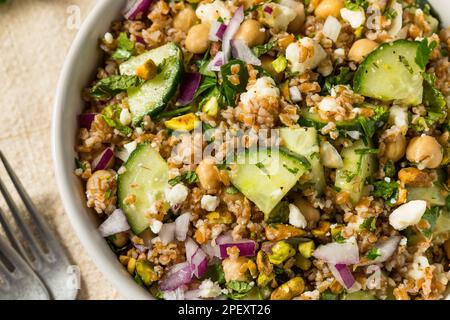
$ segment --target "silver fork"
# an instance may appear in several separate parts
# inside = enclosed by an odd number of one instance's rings
[[[49,300],[50,297],[47,289],[31,268],[9,244],[0,238],[0,300]]]
[[[2,194],[22,237],[23,242],[14,232],[7,222],[4,214],[0,209],[0,222],[10,243],[20,256],[24,258],[46,286],[50,295],[50,299],[61,300],[72,300],[76,298],[78,291],[76,286],[78,274],[71,272],[72,266],[62,247],[42,217],[38,212],[24,188],[12,169],[2,152],[0,150],[0,158],[28,213],[30,221],[34,228],[31,228],[20,214],[18,208],[4,184],[0,178],[0,193]]]

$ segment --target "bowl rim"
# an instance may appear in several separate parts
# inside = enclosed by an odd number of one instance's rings
[[[102,13],[106,11],[112,0],[98,0],[83,23],[74,40],[67,55],[59,78],[53,108],[51,137],[52,141],[52,157],[56,180],[63,206],[76,235],[88,253],[89,257],[94,263],[105,277],[112,283],[117,291],[124,297],[131,299],[142,300],[154,299],[148,292],[136,284],[131,277],[120,264],[115,256],[111,254],[112,252],[107,244],[97,231],[96,227],[89,221],[81,216],[79,210],[80,203],[76,200],[70,187],[70,177],[73,173],[72,170],[68,170],[68,165],[65,161],[64,150],[63,145],[64,141],[63,137],[67,134],[64,129],[63,112],[66,108],[66,96],[70,89],[72,70],[75,68],[77,59],[79,57],[86,39],[97,22]],[[99,238],[104,242],[104,248],[98,248]],[[115,258],[115,263],[111,260]]]

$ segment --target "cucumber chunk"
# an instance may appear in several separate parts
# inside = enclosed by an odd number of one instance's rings
[[[169,43],[155,49],[148,51],[121,64],[119,68],[122,75],[136,75],[136,69],[150,59],[158,66],[158,74],[153,78],[147,81],[138,88],[130,88],[128,91],[128,101],[133,118],[133,124],[137,125],[141,122],[144,115],[148,115],[152,116],[160,112],[176,93],[179,82],[183,71],[182,52],[180,48],[175,43]]]
[[[262,149],[264,150],[248,150],[237,155],[236,163],[230,165],[230,169],[229,173],[232,184],[257,206],[267,216],[297,182],[302,175],[308,170],[309,164],[305,157],[294,154],[287,150],[280,148],[280,150]]]
[[[408,193],[408,201],[417,200],[424,200],[428,202],[432,206],[446,206],[446,195],[443,194],[441,189],[438,185],[434,184],[430,187],[407,187]]]
[[[119,206],[125,214],[132,230],[135,234],[139,234],[150,226],[150,221],[146,214],[149,210],[154,202],[164,198],[164,190],[168,185],[168,168],[167,164],[157,151],[148,144],[140,144],[130,156],[124,166],[126,171],[118,176],[118,200]],[[124,203],[124,201],[129,195],[134,195],[136,200],[134,204],[130,205]]]
[[[354,82],[354,90],[359,93],[365,96],[385,101],[390,101],[394,100],[409,105],[417,105],[422,103],[423,93],[423,82],[422,71],[415,61],[416,55],[420,42],[404,40],[398,40],[396,41],[382,44],[365,59],[359,67],[355,75]]]
[[[376,164],[374,154],[363,153],[357,152],[360,150],[370,148],[370,145],[366,145],[361,139],[352,144],[352,146],[344,148],[341,153],[343,160],[343,167],[336,170],[336,176],[335,185],[339,190],[348,192],[352,203],[356,204],[367,192],[365,185],[366,179],[373,174]]]
[[[321,119],[319,115],[315,113],[310,112],[306,109],[304,107],[301,111],[301,116],[298,123],[302,126],[315,128],[319,130],[328,124],[328,121]],[[347,131],[361,131],[361,127],[357,119],[350,121],[336,121],[336,128]]]
[[[305,157],[311,163],[311,178],[310,180],[314,185],[319,195],[323,193],[326,184],[325,181],[324,170],[320,160],[320,150],[317,130],[314,128],[282,128],[280,131],[280,137],[282,140],[282,145],[291,151]]]

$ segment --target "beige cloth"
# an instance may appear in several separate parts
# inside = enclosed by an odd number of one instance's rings
[[[50,131],[54,95],[60,71],[71,43],[77,31],[66,27],[71,5],[79,6],[83,20],[95,3],[95,0],[9,0],[8,4],[0,6],[0,148],[7,157],[40,211],[48,220],[70,255],[72,262],[80,267],[82,280],[79,299],[111,299],[120,298],[119,294],[98,270],[81,245],[70,224],[62,206],[55,182],[51,153]],[[0,207],[5,211],[7,207],[0,196]],[[6,176],[1,168],[0,173],[1,177]]]

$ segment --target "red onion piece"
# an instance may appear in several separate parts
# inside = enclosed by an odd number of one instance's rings
[[[174,240],[175,236],[175,223],[165,223],[161,228],[161,229],[158,235],[163,245],[166,245]]]
[[[214,246],[212,246],[211,242],[209,242],[201,246],[202,250],[211,258],[217,257],[220,258],[220,252],[219,247],[218,245]]]
[[[185,241],[189,227],[190,220],[191,214],[189,213],[184,213],[179,216],[175,221],[175,236],[178,241]]]
[[[114,159],[114,153],[112,149],[108,148],[106,148],[98,157],[93,160],[92,165],[93,171],[96,171],[105,169],[109,167]]]
[[[368,265],[380,263],[387,261],[395,252],[401,240],[401,236],[392,236],[389,238],[380,240],[373,246],[379,249],[379,256],[373,260],[370,260],[364,263],[359,264],[362,265]]]
[[[225,64],[228,60],[230,56],[231,50],[231,41],[237,32],[241,24],[244,20],[245,16],[244,14],[244,10],[243,6],[240,6],[235,12],[229,23],[227,28],[223,36],[223,40],[222,49],[224,56],[224,62]]]
[[[143,37],[139,36],[136,36],[136,42],[141,44],[146,45],[146,43]]]
[[[217,21],[213,21],[211,25],[211,27],[209,35],[209,40],[215,42],[223,39],[223,36],[227,28],[228,27],[224,24]]]
[[[352,274],[348,268],[348,266],[344,264],[337,264],[335,265],[329,264],[330,270],[333,274],[338,282],[342,285],[347,289],[348,289],[352,288],[355,283],[355,279]]]
[[[186,260],[190,263],[192,263],[192,258],[195,254],[198,249],[198,246],[195,241],[188,237],[185,242],[185,246]]]
[[[125,8],[123,12],[125,18],[129,20],[135,20],[140,13],[145,13],[149,8],[153,1],[154,0],[128,0]]]
[[[255,241],[243,239],[244,240],[230,242],[221,244],[219,244],[221,258],[224,259],[228,257],[227,248],[236,246],[239,250],[239,256],[254,256],[255,254],[256,249],[256,245]]]
[[[300,91],[298,87],[297,86],[293,86],[289,88],[289,92],[290,94],[291,100],[295,103],[302,101],[302,96]]]
[[[272,15],[273,9],[269,6],[265,6],[263,10],[264,12],[270,15],[271,13]]]
[[[121,209],[117,209],[113,211],[113,212],[98,228],[98,229],[100,233],[103,237],[107,237],[115,234],[129,230],[130,228],[126,217]]]
[[[231,232],[227,232],[227,233],[222,234],[217,237],[215,241],[216,244],[218,245],[226,243],[232,242],[233,240]]]
[[[80,128],[85,128],[89,130],[90,130],[92,122],[95,120],[96,114],[92,113],[83,113],[85,114],[80,114],[78,117],[78,123]]]
[[[192,279],[193,274],[193,270],[191,265],[187,262],[182,262],[184,263],[177,264],[171,267],[166,276],[160,281],[159,286],[160,290],[164,291],[168,291],[175,290],[181,286],[190,283]]]
[[[233,57],[241,60],[248,64],[259,66],[261,65],[261,61],[253,54],[252,50],[248,47],[247,43],[243,40],[237,39],[233,39],[235,40],[231,40],[232,54]]]
[[[314,251],[313,256],[316,258],[332,264],[355,264],[359,262],[359,252],[358,247],[356,241],[349,241],[344,243],[339,243],[335,242],[320,246]]]
[[[220,71],[221,67],[224,63],[225,59],[224,60],[224,55],[222,51],[219,51],[208,65],[207,68],[207,70],[212,71],[216,71],[216,72]]]
[[[192,258],[192,266],[194,270],[194,273],[197,278],[201,278],[206,272],[207,271],[208,263],[207,257],[203,250],[199,248],[198,249]]]
[[[198,73],[186,73],[183,78],[183,81],[180,88],[180,92],[181,94],[178,100],[178,103],[182,105],[186,105],[192,102],[195,95],[200,85],[201,79],[201,75]]]

